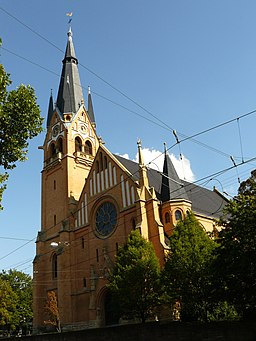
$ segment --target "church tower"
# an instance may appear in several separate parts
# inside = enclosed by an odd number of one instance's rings
[[[66,50],[64,58],[56,105],[53,109],[52,94],[50,100],[47,121],[47,133],[43,147],[44,153],[44,165],[42,173],[42,229],[46,230],[50,228],[54,230],[54,225],[58,229],[59,224],[63,223],[70,214],[74,200],[78,200],[94,158],[99,144],[95,130],[95,122],[90,91],[88,95],[88,110],[85,109],[82,90],[78,70],[78,61],[76,57],[73,43],[71,30],[69,30]]]
[[[72,236],[71,229],[74,224],[74,211],[99,146],[99,141],[96,134],[96,127],[90,89],[88,93],[88,109],[86,109],[78,69],[78,61],[75,54],[71,28],[68,33],[68,38],[63,63],[56,104],[54,106],[52,93],[49,102],[47,121],[47,130],[45,140],[42,148],[44,153],[42,175],[41,230],[38,235],[37,242],[37,254],[34,262],[35,282],[39,282],[34,293],[36,307],[42,307],[46,304],[39,301],[45,281],[52,281],[52,288],[60,293],[65,291],[65,286],[58,285],[56,268],[56,279],[52,274],[52,265],[54,261],[50,258],[52,253],[50,249],[52,243],[69,243]],[[40,312],[35,311],[35,320],[42,324]],[[45,288],[46,292],[49,287],[49,282]]]

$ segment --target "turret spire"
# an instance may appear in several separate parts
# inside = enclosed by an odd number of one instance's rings
[[[47,120],[47,130],[50,125],[50,122],[54,111],[53,102],[52,90],[51,88],[51,93],[49,101],[48,111]]]
[[[62,62],[63,62],[62,72],[59,87],[57,99],[57,107],[62,115],[66,113],[76,113],[81,105],[83,98],[83,96],[78,69],[78,61],[76,57],[73,43],[71,27],[68,32],[68,39],[64,58]]]
[[[141,188],[142,187],[144,187],[149,188],[149,184],[148,180],[147,169],[144,163],[144,160],[141,145],[141,141],[139,138],[137,142],[138,147],[138,151],[139,167],[140,180],[139,180]]]
[[[170,201],[168,200],[175,199],[183,199],[188,200],[188,198],[186,192],[180,179],[167,152],[166,142],[165,144],[164,142],[164,162],[162,179],[161,192],[161,198],[163,202]]]
[[[88,115],[90,119],[91,123],[95,124],[95,119],[93,107],[91,94],[90,85],[88,88]]]

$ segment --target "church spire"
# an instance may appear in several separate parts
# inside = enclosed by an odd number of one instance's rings
[[[47,130],[50,125],[50,122],[54,111],[53,102],[52,91],[51,89],[51,94],[50,96],[48,109],[47,122]]]
[[[83,98],[83,96],[78,69],[78,61],[76,57],[73,43],[71,27],[68,33],[68,39],[64,58],[62,62],[63,64],[61,76],[58,93],[57,100],[57,107],[62,115],[68,113],[76,113],[81,105]]]
[[[95,119],[93,107],[91,94],[90,87],[89,85],[88,90],[88,115],[92,124],[95,124]]]
[[[161,198],[163,202],[170,201],[168,200],[175,199],[181,199],[188,200],[188,198],[183,184],[179,178],[179,177],[167,152],[166,144],[164,142],[164,162],[162,179],[161,190]]]

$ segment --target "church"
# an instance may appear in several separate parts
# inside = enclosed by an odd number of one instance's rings
[[[141,141],[137,142],[139,159],[137,163],[112,153],[97,134],[91,91],[85,101],[83,95],[71,29],[69,29],[57,98],[55,105],[51,94],[49,102],[46,136],[42,147],[43,153],[41,207],[41,229],[38,233],[36,244],[36,253],[33,264],[34,268],[33,307],[34,315],[33,328],[35,333],[47,329],[45,322],[47,318],[44,313],[48,292],[54,291],[57,297],[61,326],[65,330],[100,327],[114,323],[107,285],[109,272],[113,267],[118,248],[126,243],[129,234],[132,229],[139,229],[144,238],[152,242],[159,261],[163,266],[168,246],[168,240],[177,222],[192,210],[206,231],[211,232],[215,230],[214,219],[218,218],[227,200],[216,189],[212,191],[180,179],[166,150],[164,152],[164,163],[162,172],[151,169],[144,163]]]

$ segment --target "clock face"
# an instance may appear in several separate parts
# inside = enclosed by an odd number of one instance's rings
[[[111,202],[105,202],[99,206],[96,212],[96,230],[100,237],[106,237],[108,236],[113,232],[116,227],[117,223],[117,213],[116,206]]]

